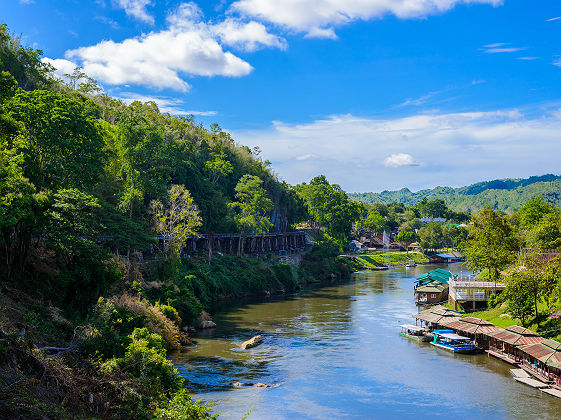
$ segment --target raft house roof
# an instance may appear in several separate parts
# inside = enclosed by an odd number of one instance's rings
[[[478,318],[472,317],[461,317],[456,321],[445,324],[449,328],[466,333],[471,334],[482,334],[489,335],[493,333],[501,330],[502,329],[489,322]]]
[[[445,270],[439,268],[426,273],[417,278],[417,282],[424,285],[433,281],[437,281],[444,284],[448,284],[449,278],[456,278],[457,275]]]
[[[557,369],[561,369],[561,343],[551,339],[546,339],[539,343],[524,345],[518,347],[524,352],[547,365]]]
[[[499,341],[502,341],[515,346],[530,345],[540,343],[546,339],[542,337],[536,333],[526,328],[515,325],[504,328],[502,328],[495,332],[488,335]]]
[[[419,287],[415,288],[415,293],[441,293],[448,288],[448,286],[438,281],[431,281],[431,282]]]
[[[444,259],[454,259],[458,260],[463,258],[463,256],[461,253],[457,252],[447,252],[449,253],[444,253],[438,254],[436,255]]]
[[[458,312],[441,305],[435,306],[420,312],[419,314],[413,315],[416,319],[421,320],[435,324],[445,325],[446,323],[458,320],[462,315]]]

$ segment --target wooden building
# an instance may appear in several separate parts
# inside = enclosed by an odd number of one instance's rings
[[[509,363],[514,364],[518,364],[522,362],[524,354],[519,346],[536,344],[546,340],[533,331],[517,325],[513,325],[505,328],[501,328],[497,331],[489,335],[488,340],[488,353]]]

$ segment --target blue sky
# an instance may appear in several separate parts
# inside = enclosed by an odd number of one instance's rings
[[[241,143],[260,147],[281,178],[294,185],[322,173],[348,191],[377,191],[407,187],[413,190],[441,185],[459,186],[487,179],[558,173],[561,141],[561,17],[561,2],[552,0],[253,0],[181,2],[172,0],[0,0],[1,20],[28,45],[42,49],[47,60],[60,69],[59,74],[69,72],[78,63],[103,86],[107,93],[129,102],[135,99],[156,101],[162,110],[179,115],[190,113],[206,125],[216,122]]]

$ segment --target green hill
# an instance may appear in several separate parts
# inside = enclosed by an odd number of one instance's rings
[[[460,188],[440,187],[413,192],[406,188],[396,191],[384,191],[380,193],[350,193],[350,197],[358,201],[369,204],[377,202],[384,203],[401,202],[407,205],[413,205],[425,198],[429,200],[437,198],[443,199],[448,207],[456,211],[476,211],[482,207],[489,205],[495,209],[511,212],[517,209],[529,199],[542,193],[544,200],[561,208],[561,176],[549,174],[540,176],[534,176],[524,179],[504,179],[481,182]]]

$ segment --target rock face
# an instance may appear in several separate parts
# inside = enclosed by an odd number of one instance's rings
[[[262,336],[258,335],[251,338],[251,339],[241,344],[241,348],[245,350],[245,349],[249,349],[257,346],[263,342]]]
[[[216,324],[212,321],[202,321],[199,327],[202,329],[215,328],[216,326]]]

